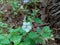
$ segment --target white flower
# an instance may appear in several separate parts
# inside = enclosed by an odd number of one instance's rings
[[[23,0],[24,4],[25,3],[29,2],[29,0]]]
[[[29,32],[32,28],[32,26],[30,22],[23,22],[22,28],[24,31]]]

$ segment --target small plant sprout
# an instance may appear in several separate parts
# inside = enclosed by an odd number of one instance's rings
[[[25,3],[29,2],[29,0],[23,0],[24,4]]]

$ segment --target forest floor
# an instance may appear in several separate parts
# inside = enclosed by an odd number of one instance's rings
[[[56,17],[54,17],[49,15],[51,13],[48,11],[48,9],[49,8],[48,5],[47,5],[48,3],[45,2],[44,3],[36,2],[36,6],[39,11],[39,12],[36,14],[36,17],[41,18],[42,21],[45,23],[43,25],[38,25],[39,24],[33,23],[34,26],[40,26],[40,27],[46,26],[46,25],[50,26],[51,29],[52,29],[53,32],[52,33],[53,33],[54,37],[55,40],[49,40],[49,42],[47,43],[47,45],[60,45],[60,25],[55,25],[56,23],[53,22],[55,21],[54,18],[56,18]],[[14,28],[21,26],[23,21],[22,21],[24,17],[24,15],[26,15],[26,13],[25,12],[21,10],[21,11],[18,9],[18,11],[13,11],[11,5],[6,2],[5,3],[0,3],[0,11],[1,11],[1,13],[0,13],[0,18],[2,18],[2,22],[8,23],[7,24],[11,25]],[[34,8],[34,4],[32,3],[29,4],[29,5],[27,5],[27,9],[29,9],[31,13]],[[24,7],[26,7],[26,4],[24,4]],[[59,16],[57,18],[59,17],[60,18]],[[1,10],[3,10],[1,11]],[[4,11],[2,12],[2,11]],[[3,14],[1,15],[1,14]],[[3,16],[1,17],[1,16]],[[48,2],[48,1],[47,1]],[[20,3],[20,2],[19,3]],[[23,3],[22,3],[23,4]],[[45,4],[46,4],[46,5]],[[17,12],[17,13],[16,13]],[[60,14],[60,13],[59,13]],[[59,19],[58,19],[59,20]],[[56,21],[57,21],[57,20]],[[59,23],[60,23],[60,22]]]

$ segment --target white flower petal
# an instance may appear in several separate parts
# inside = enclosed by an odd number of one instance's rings
[[[28,23],[24,22],[23,21],[23,25],[26,25]]]
[[[31,28],[31,26],[26,27],[30,30]]]
[[[30,25],[30,22],[28,22],[26,23]]]
[[[24,31],[29,32],[30,30],[29,29],[25,29]]]
[[[26,30],[24,31],[28,32],[30,31]]]
[[[24,31],[29,32],[32,28],[32,26],[30,22],[23,22],[22,28]]]
[[[22,26],[22,29],[25,29],[25,26]]]

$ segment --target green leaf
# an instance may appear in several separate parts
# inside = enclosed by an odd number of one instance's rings
[[[30,38],[28,37],[24,38],[24,41],[19,44],[20,45],[32,45],[31,42],[32,42]]]
[[[25,37],[24,42],[27,42],[32,40],[28,37]]]
[[[5,23],[1,22],[0,22],[0,27],[5,28],[9,26]]]
[[[0,33],[4,32],[2,31],[4,30],[0,29]]]
[[[28,16],[27,19],[32,22],[32,20],[30,16]]]
[[[7,39],[3,39],[1,42],[1,44],[10,44],[10,43],[9,39],[5,38]]]
[[[38,43],[42,44],[43,42],[43,40],[42,39],[38,37],[38,38],[35,39],[35,42]]]
[[[14,44],[14,45],[18,45],[20,42],[22,38],[22,36],[14,36],[9,40],[15,43]]]
[[[25,38],[27,39],[23,41],[25,42],[22,42],[18,45],[35,45],[35,41],[32,40],[28,38]],[[26,40],[27,40],[27,41],[26,42]]]
[[[1,41],[4,37],[4,35],[3,37],[0,33],[0,39]]]
[[[11,0],[8,2],[12,7],[13,11],[16,11],[19,6],[18,5],[18,1],[16,0]]]
[[[39,28],[36,29],[37,33],[41,34],[42,30]]]
[[[7,38],[10,39],[12,35],[10,34],[8,34]]]
[[[33,11],[32,15],[35,16],[37,14],[38,10],[33,10]]]
[[[1,42],[0,45],[2,45]]]
[[[24,42],[22,42],[18,45],[29,45],[31,44]]]
[[[42,20],[38,18],[35,18],[34,20],[36,23],[43,24]]]
[[[38,36],[39,35],[34,32],[30,32],[29,35],[30,38],[37,38]]]
[[[22,34],[24,34],[26,32],[24,31],[23,30],[20,26],[20,28],[19,32]]]
[[[44,33],[41,35],[44,39],[45,38],[49,39],[51,36],[50,32],[48,35],[48,33]]]
[[[48,33],[50,32],[51,34],[51,30],[49,26],[45,26],[41,29],[45,32],[49,32]]]
[[[17,31],[11,28],[10,27],[9,31],[12,36],[15,35],[17,35]]]
[[[26,45],[34,45],[35,43],[35,41],[31,39],[31,38],[27,36],[27,37],[24,38],[24,42],[28,44]]]
[[[31,40],[31,41],[30,45],[35,45],[35,43],[36,45],[35,40]]]

